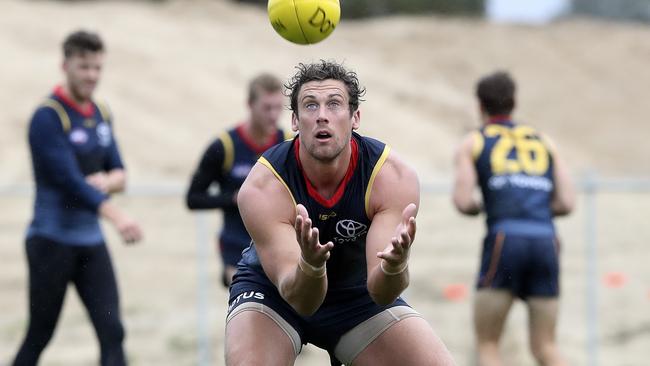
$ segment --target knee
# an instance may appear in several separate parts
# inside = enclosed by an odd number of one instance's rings
[[[479,351],[496,352],[499,348],[499,344],[497,340],[478,340],[477,345]]]
[[[102,343],[115,345],[122,344],[125,338],[125,331],[123,325],[119,319],[113,319],[115,320],[108,321],[98,330],[98,334],[99,338]]]
[[[539,343],[534,343],[531,347],[532,354],[539,364],[543,366],[548,365],[552,365],[557,356],[557,352],[556,345],[552,342],[537,342]]]
[[[30,321],[28,328],[27,337],[27,341],[35,345],[46,345],[51,339],[53,334],[56,327],[56,322],[46,322]]]
[[[500,365],[500,358],[499,345],[497,341],[478,341],[477,348],[479,360],[478,364],[482,366],[487,366]]]

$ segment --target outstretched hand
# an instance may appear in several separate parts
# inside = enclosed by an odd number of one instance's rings
[[[322,267],[329,258],[330,256],[330,252],[334,245],[331,241],[323,245],[320,244],[318,228],[313,228],[311,220],[306,209],[301,203],[296,206],[296,218],[295,223],[296,237],[301,249],[302,259],[308,264],[314,267]]]
[[[393,272],[399,272],[406,268],[408,261],[411,246],[414,240],[416,231],[416,222],[415,218],[417,214],[417,206],[411,202],[402,212],[402,220],[398,225],[396,229],[396,234],[391,240],[391,242],[383,252],[378,252],[377,257],[387,262],[383,267],[386,271]]]

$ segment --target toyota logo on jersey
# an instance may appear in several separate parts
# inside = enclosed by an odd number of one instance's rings
[[[337,222],[336,227],[336,232],[341,237],[335,237],[333,241],[341,243],[355,240],[367,232],[367,225],[357,222],[353,220],[345,219]]]

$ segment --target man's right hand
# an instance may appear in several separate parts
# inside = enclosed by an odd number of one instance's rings
[[[115,227],[126,244],[134,244],[142,239],[142,231],[138,223],[132,219],[123,215],[120,219],[114,222]]]
[[[117,207],[113,205],[108,201],[104,201],[99,208],[100,215],[110,221],[119,233],[125,243],[132,244],[141,240],[143,235],[140,227],[137,222],[121,212]]]
[[[295,225],[296,237],[301,249],[302,259],[310,266],[318,268],[323,267],[330,256],[330,251],[333,249],[334,245],[331,241],[324,245],[320,245],[318,228],[313,228],[311,220],[306,209],[301,203],[296,206],[296,215]]]

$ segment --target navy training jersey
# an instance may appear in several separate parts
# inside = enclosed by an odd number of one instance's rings
[[[333,196],[329,200],[320,196],[304,174],[299,161],[299,136],[270,149],[258,161],[270,169],[289,191],[295,204],[303,204],[307,210],[313,226],[318,228],[321,243],[332,241],[334,246],[327,264],[328,290],[324,303],[328,302],[332,293],[349,288],[366,288],[367,273],[366,266],[366,236],[371,222],[367,216],[368,203],[374,179],[388,156],[390,148],[380,141],[353,133],[351,142],[352,152],[351,159],[346,175]],[[241,264],[266,277],[262,268],[253,243],[244,253]]]
[[[238,191],[256,162],[260,157],[264,151],[280,142],[284,141],[286,136],[282,129],[278,129],[273,139],[267,144],[263,146],[256,145],[244,132],[244,125],[240,125],[227,131],[218,138],[223,146],[223,156],[222,173],[218,182],[220,190],[228,196],[232,196]],[[241,243],[246,247],[250,241],[250,237],[247,231],[240,216],[237,206],[235,204],[223,207],[224,217],[224,222],[222,231],[220,237],[224,244],[233,243]]]
[[[33,115],[29,128],[29,138],[36,189],[33,218],[27,232],[27,237],[40,236],[65,244],[76,245],[95,245],[102,244],[104,240],[100,227],[97,210],[99,205],[108,197],[85,182],[85,177],[93,173],[102,172],[124,168],[112,131],[112,117],[106,108],[100,104],[90,103],[84,109],[66,96],[60,86],[39,107]]]
[[[531,127],[506,120],[488,124],[475,133],[474,156],[479,183],[482,192],[487,219],[488,231],[537,236],[554,235],[551,201],[554,189],[552,157],[537,131]]]

